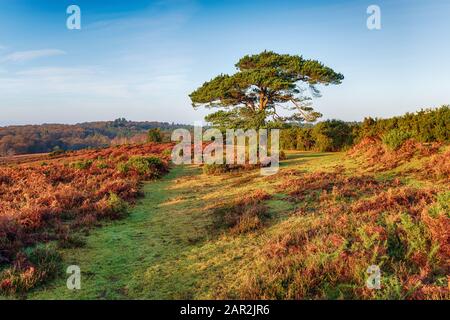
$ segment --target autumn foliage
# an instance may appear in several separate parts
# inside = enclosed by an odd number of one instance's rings
[[[360,299],[450,299],[450,293],[447,283],[450,270],[450,240],[449,193],[439,188],[426,188],[420,189],[407,186],[398,180],[380,180],[369,174],[355,175],[337,166],[335,171],[289,174],[279,186],[279,191],[288,193],[286,200],[294,202],[298,207],[290,219],[286,220],[280,227],[282,231],[271,236],[262,248],[257,268],[247,275],[234,297],[250,299],[329,299],[333,298]],[[371,290],[366,287],[367,269],[371,265],[377,265],[382,267],[382,290]]]
[[[281,232],[272,236],[262,248],[257,269],[246,277],[240,288],[229,296],[252,299],[328,299],[332,298],[365,299],[450,299],[450,289],[448,285],[450,270],[450,193],[448,188],[450,156],[449,151],[439,143],[423,144],[410,139],[401,144],[396,150],[389,149],[377,138],[365,138],[347,153],[352,159],[361,165],[356,171],[337,164],[333,170],[305,172],[298,170],[287,170],[282,173],[282,180],[277,191],[287,195],[285,200],[294,203],[297,208],[280,228]],[[367,268],[373,264],[382,268],[382,290],[371,290],[366,287]],[[415,186],[407,183],[405,177],[418,179],[428,186]],[[394,169],[396,174],[385,174]],[[414,169],[407,167],[416,162]]]
[[[54,156],[48,156],[40,161],[0,167],[0,264],[12,266],[0,273],[0,291],[13,291],[30,288],[47,276],[41,265],[33,263],[32,254],[27,254],[27,249],[37,244],[55,242],[62,247],[78,246],[83,242],[74,236],[77,231],[86,230],[105,219],[118,219],[126,214],[128,204],[138,197],[141,181],[158,178],[168,170],[168,161],[172,144],[146,144],[114,147],[96,150],[87,150]]]

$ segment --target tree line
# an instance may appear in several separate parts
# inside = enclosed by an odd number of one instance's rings
[[[137,138],[141,137],[145,140],[148,130],[158,128],[163,132],[167,133],[177,128],[183,127],[190,128],[190,126],[172,123],[162,122],[151,122],[147,121],[143,122],[129,121],[123,118],[120,118],[113,121],[95,122],[89,122],[72,125],[58,124],[29,125],[0,127],[0,156],[36,153],[44,153],[62,150],[76,150],[88,148],[95,148],[106,147],[113,144],[120,144],[130,142],[136,142]]]
[[[403,116],[399,116],[386,119],[380,119],[368,117],[361,122],[346,122],[339,120],[329,120],[308,126],[288,125],[281,133],[280,144],[283,149],[301,150],[306,151],[312,150],[317,151],[339,151],[346,150],[365,137],[377,137],[383,140],[387,144],[395,147],[400,144],[405,140],[410,138],[420,142],[448,142],[450,139],[450,107],[447,105],[439,108],[431,109],[424,109],[414,113],[407,113]]]

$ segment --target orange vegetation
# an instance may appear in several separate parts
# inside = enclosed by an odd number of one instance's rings
[[[38,267],[32,264],[22,250],[37,243],[55,241],[65,247],[78,245],[79,241],[74,236],[74,232],[96,225],[98,221],[106,218],[115,219],[126,214],[127,202],[133,201],[139,194],[140,181],[157,178],[168,170],[168,162],[172,144],[144,144],[122,146],[96,150],[87,150],[63,154],[54,158],[50,155],[33,162],[0,166],[0,264],[13,265],[13,276],[0,279],[0,290],[11,287],[14,276],[23,285],[31,275],[41,272]]]

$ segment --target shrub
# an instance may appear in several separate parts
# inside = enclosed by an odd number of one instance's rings
[[[129,168],[134,170],[140,175],[144,176],[148,178],[155,178],[159,177],[161,173],[165,171],[165,164],[160,158],[152,156],[148,157],[137,156],[133,156],[128,160],[127,164]]]
[[[369,118],[365,119],[362,125],[358,127],[358,133],[359,139],[366,137],[377,136],[381,136],[390,130],[398,128],[404,132],[409,132],[412,138],[420,142],[445,142],[450,140],[450,107],[447,105],[439,108],[422,110],[414,113],[408,113],[402,116],[385,119],[375,119]]]
[[[117,194],[113,193],[110,193],[108,201],[108,204],[110,208],[113,213],[122,214],[126,214],[128,211],[128,203],[120,198]]]
[[[315,149],[319,151],[338,151],[349,146],[353,143],[352,129],[350,125],[344,121],[336,120],[327,120],[319,123],[313,128],[312,133],[313,138],[316,140]]]
[[[25,254],[29,262],[38,268],[41,274],[41,278],[46,279],[50,278],[56,275],[61,271],[62,261],[61,255],[50,245],[37,245],[36,247],[30,248],[25,249]]]
[[[126,174],[129,172],[130,168],[127,162],[121,162],[117,164],[117,170],[119,173]]]
[[[69,165],[73,168],[82,170],[89,169],[91,166],[93,162],[94,161],[89,159],[87,160],[82,160],[75,162],[74,162]]]
[[[39,245],[35,247],[25,249],[24,252],[19,254],[19,263],[2,271],[0,275],[0,293],[9,294],[23,293],[46,281],[51,279],[60,274],[62,267],[62,259],[59,253],[51,246]]]
[[[106,169],[108,168],[108,164],[107,163],[103,161],[99,161],[96,165],[98,169]]]
[[[162,142],[163,139],[161,131],[159,128],[153,128],[155,129],[151,129],[148,131],[147,140],[149,142],[153,142],[158,143]]]
[[[411,137],[411,135],[407,132],[403,131],[399,129],[393,129],[389,131],[382,137],[382,142],[391,150],[396,150],[400,148],[403,143]]]

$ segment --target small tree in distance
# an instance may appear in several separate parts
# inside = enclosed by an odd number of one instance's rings
[[[189,95],[194,107],[219,108],[220,110],[205,117],[205,120],[220,128],[257,128],[289,122],[314,121],[323,115],[313,110],[310,103],[311,97],[304,95],[304,91],[309,87],[313,96],[321,96],[316,85],[340,84],[345,77],[315,60],[306,60],[297,55],[279,54],[269,51],[265,51],[259,54],[243,56],[236,65],[238,72],[232,75],[222,74],[207,82]],[[279,107],[287,110],[290,115],[282,117],[278,112]]]
[[[159,128],[153,128],[155,129],[150,129],[148,132],[147,138],[147,142],[150,142],[161,143],[163,139],[161,131]]]

